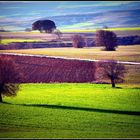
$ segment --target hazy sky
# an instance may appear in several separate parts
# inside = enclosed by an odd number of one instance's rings
[[[83,13],[87,14],[88,13],[94,13],[106,11],[127,10],[136,9],[140,9],[140,2],[136,1],[89,1],[51,1],[14,1],[1,1],[0,4],[0,27],[3,27],[10,30],[11,29],[17,29],[17,30],[22,28],[22,25],[27,24],[41,18],[45,18],[55,16],[65,15],[78,14],[76,15]]]

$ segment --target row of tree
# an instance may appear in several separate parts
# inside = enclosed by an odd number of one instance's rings
[[[97,32],[96,30],[95,37],[95,42],[96,46],[103,46],[106,48],[103,50],[110,51],[115,51],[118,45],[117,42],[117,37],[115,33],[111,31],[102,30],[98,30]],[[86,42],[84,37],[81,35],[80,35],[76,34],[78,35],[73,35],[72,37],[73,47],[78,48],[84,48],[82,47],[86,46]]]

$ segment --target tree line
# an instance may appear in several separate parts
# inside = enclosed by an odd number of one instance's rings
[[[103,46],[104,48],[104,50],[109,51],[115,51],[118,46],[117,41],[117,36],[114,32],[110,31],[102,30],[97,30],[95,34],[95,42],[96,46]],[[86,41],[84,37],[81,35],[75,34],[77,35],[73,35],[72,37],[73,47],[78,48],[82,48],[86,45]]]

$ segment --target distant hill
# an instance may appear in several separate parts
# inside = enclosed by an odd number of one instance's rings
[[[57,16],[42,18],[40,19],[50,19],[54,21],[55,21],[56,25],[60,28],[71,29],[69,28],[76,29],[91,29],[105,26],[112,27],[131,27],[140,26],[140,9],[135,9],[137,10],[126,10],[114,11],[110,11],[99,13],[93,13],[69,15]]]
[[[112,11],[100,12],[81,14],[75,14],[56,16],[49,16],[43,17],[46,15],[42,15],[43,18],[39,18],[29,19],[26,20],[20,24],[17,22],[7,22],[6,20],[6,24],[8,24],[8,26],[13,26],[13,25],[18,28],[23,29],[24,32],[26,28],[31,28],[34,21],[41,19],[49,19],[54,21],[59,29],[61,30],[62,29],[92,29],[101,28],[105,26],[110,27],[108,28],[115,27],[140,27],[140,9],[136,9],[134,10],[120,10]],[[47,13],[46,14],[47,16]]]

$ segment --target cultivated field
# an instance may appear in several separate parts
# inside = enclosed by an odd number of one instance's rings
[[[101,51],[102,47],[97,47],[79,48],[80,49],[74,48],[46,48],[36,49],[32,49],[8,50],[0,50],[0,53],[3,52],[22,53],[23,54],[39,54],[51,56],[61,56],[73,58],[80,58],[98,60],[109,59],[113,59],[121,61],[125,61],[140,62],[140,45],[130,45],[128,46],[119,46],[117,49],[117,51]]]
[[[41,33],[38,31],[33,31],[31,32],[0,32],[0,37],[1,35],[2,39],[12,39],[16,41],[20,41],[18,40],[21,39],[25,41],[32,40],[47,41],[59,39],[58,38],[56,34],[51,34]],[[74,34],[80,34],[85,36],[85,38],[93,38],[97,29],[92,29],[94,30],[60,30],[62,33],[62,37],[60,38],[64,41],[68,41],[71,40],[71,36]],[[115,32],[118,37],[125,36],[131,36],[140,35],[140,27],[136,27],[132,28],[133,27],[130,27],[126,28],[109,28],[104,30],[110,30],[114,32]],[[9,40],[8,43],[10,42]],[[5,40],[4,42],[6,42]],[[12,40],[11,41],[12,43]]]
[[[75,48],[51,48],[37,49],[33,49],[13,50],[1,50],[0,52],[22,53],[25,54],[40,54],[50,56],[62,56],[70,58],[75,58],[88,59],[99,60],[112,59],[121,61],[140,62],[140,46],[138,45],[133,45],[131,46],[119,46],[117,50],[112,52],[102,51],[100,47],[82,48],[79,49]],[[76,73],[76,70],[75,72],[69,67],[68,69],[64,65],[62,61],[54,70],[53,70],[52,65],[53,64],[52,61],[48,62],[47,59],[45,60],[40,59],[32,60],[29,58],[26,59],[22,60],[21,63],[22,63],[26,63],[24,65],[22,64],[21,71],[23,70],[27,75],[30,75],[29,81],[37,76],[41,78],[41,74],[44,78],[43,78],[46,82],[46,80],[44,79],[47,75],[46,73],[45,75],[45,71],[51,72],[51,70],[56,71],[54,75],[51,77],[56,76],[57,76],[58,71],[63,74],[63,78],[65,74],[70,74],[66,73],[71,69],[72,74],[69,78],[71,79],[74,72],[75,73]],[[126,65],[127,72],[125,75],[125,83],[129,84],[140,83],[140,65]],[[41,66],[40,71],[38,68],[40,67],[36,66],[39,64],[46,64],[47,66],[44,65],[44,67]],[[81,78],[85,75],[81,74],[84,73],[80,70],[78,74],[79,76],[81,75],[82,76]],[[65,69],[62,68],[66,68],[66,72],[61,72]],[[32,70],[32,74],[31,76],[30,70],[31,68]],[[17,59],[19,64],[20,64],[19,60],[21,58]],[[70,62],[68,66],[70,66],[71,66]],[[84,70],[88,71],[87,68]],[[50,69],[50,70],[47,68],[52,68]],[[39,75],[40,73],[40,77]]]
[[[4,45],[14,42],[42,42],[40,41],[44,42],[42,40],[36,39],[13,39],[9,38],[11,39],[3,39],[1,40],[1,44],[5,44]]]
[[[135,85],[117,85],[120,88],[112,89],[110,85],[92,84],[66,84],[22,84],[21,89],[18,93],[17,97],[13,98],[7,97],[4,98],[5,103],[0,105],[0,137],[7,138],[140,138],[140,133],[139,131],[140,127],[140,107],[139,109],[140,104],[139,100],[140,96],[139,88]]]

